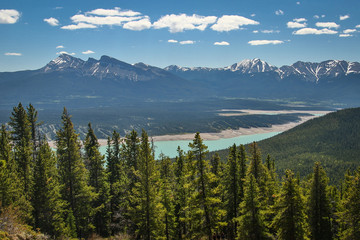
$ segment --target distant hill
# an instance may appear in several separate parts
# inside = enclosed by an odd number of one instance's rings
[[[310,120],[292,129],[273,137],[259,142],[259,146],[263,155],[264,160],[269,153],[276,161],[276,167],[279,174],[283,174],[285,169],[291,169],[303,176],[305,176],[312,172],[313,168],[314,162],[320,161],[326,170],[332,181],[335,183],[340,179],[342,179],[347,169],[354,169],[360,166],[360,108],[352,108],[331,113],[321,117]],[[223,157],[227,155],[227,151],[220,151]]]

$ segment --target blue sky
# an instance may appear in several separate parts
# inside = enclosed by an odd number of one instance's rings
[[[275,66],[289,65],[298,60],[316,62],[332,59],[355,61],[360,61],[360,0],[354,0],[297,0],[261,0],[236,0],[211,1],[207,0],[154,0],[150,1],[138,0],[70,0],[2,0],[0,4],[0,71],[12,71],[41,68],[63,51],[85,60],[90,56],[97,59],[104,55],[108,55],[129,63],[143,62],[154,66],[163,67],[173,64],[184,66],[224,67],[245,59],[260,58]]]

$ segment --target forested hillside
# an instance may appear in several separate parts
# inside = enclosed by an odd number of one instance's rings
[[[259,146],[262,150],[262,157],[265,158],[269,154],[276,160],[277,166],[277,173],[282,175],[286,169],[292,169],[303,177],[309,174],[312,170],[313,163],[320,161],[330,177],[332,183],[339,184],[348,168],[354,171],[360,164],[360,108],[353,108],[351,109],[346,109],[331,113],[321,117],[310,120],[294,128],[268,139],[258,142]],[[222,158],[227,156],[229,149],[217,151]]]
[[[179,148],[178,155],[173,162],[165,155],[155,162],[153,149],[146,132],[142,130],[141,137],[135,130],[122,138],[115,130],[109,139],[106,156],[102,156],[99,151],[99,143],[90,123],[84,142],[80,141],[69,114],[65,107],[61,119],[61,129],[57,130],[56,153],[52,151],[45,138],[38,135],[37,110],[31,105],[25,108],[20,104],[14,108],[9,121],[10,130],[3,125],[0,132],[0,239],[62,239],[75,238],[98,239],[114,236],[118,239],[291,239],[360,239],[360,216],[358,212],[360,189],[360,170],[350,171],[344,176],[342,184],[338,187],[330,186],[327,174],[320,163],[311,164],[312,173],[305,179],[301,179],[291,170],[287,170],[281,180],[276,175],[277,162],[270,155],[263,161],[258,144],[252,143],[246,151],[244,146],[231,146],[227,157],[222,159],[216,154],[207,158],[207,149],[198,132],[189,146],[191,150],[186,153]]]

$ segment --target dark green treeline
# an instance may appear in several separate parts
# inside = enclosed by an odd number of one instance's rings
[[[99,151],[99,143],[89,122],[87,136],[83,142],[79,140],[79,135],[75,132],[71,117],[65,108],[61,117],[61,127],[57,132],[55,144],[57,151],[53,152],[44,136],[40,136],[38,131],[37,112],[31,104],[25,108],[20,104],[13,109],[8,126],[3,125],[0,130],[0,235],[10,229],[5,227],[9,217],[9,212],[17,216],[18,221],[40,231],[49,236],[58,239],[118,236],[123,239],[279,239],[360,239],[360,170],[347,173],[342,184],[337,187],[328,185],[329,180],[320,163],[315,164],[313,173],[304,179],[300,179],[291,170],[287,170],[282,180],[277,178],[274,159],[269,156],[263,162],[257,143],[252,143],[247,152],[244,146],[231,146],[227,159],[222,159],[217,155],[208,158],[208,152],[198,132],[189,146],[190,150],[186,153],[178,147],[178,156],[172,160],[163,154],[156,162],[152,145],[146,132],[142,131],[140,136],[134,130],[122,138],[115,130],[108,139],[106,156],[101,155]]]

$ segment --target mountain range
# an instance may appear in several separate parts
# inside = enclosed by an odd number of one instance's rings
[[[109,106],[117,103],[152,101],[171,101],[205,99],[210,97],[263,98],[288,98],[304,100],[331,101],[357,105],[360,99],[360,63],[356,62],[330,60],[318,63],[303,62],[299,61],[290,66],[275,67],[257,58],[250,60],[245,60],[223,68],[190,67],[169,66],[163,69],[142,63],[129,64],[107,56],[103,56],[98,60],[90,58],[86,61],[66,54],[62,54],[40,69],[14,72],[6,72],[0,73],[1,94],[2,98],[0,108],[7,108],[15,105],[20,101],[37,103],[46,107],[67,105],[71,104],[84,107],[95,106]]]

